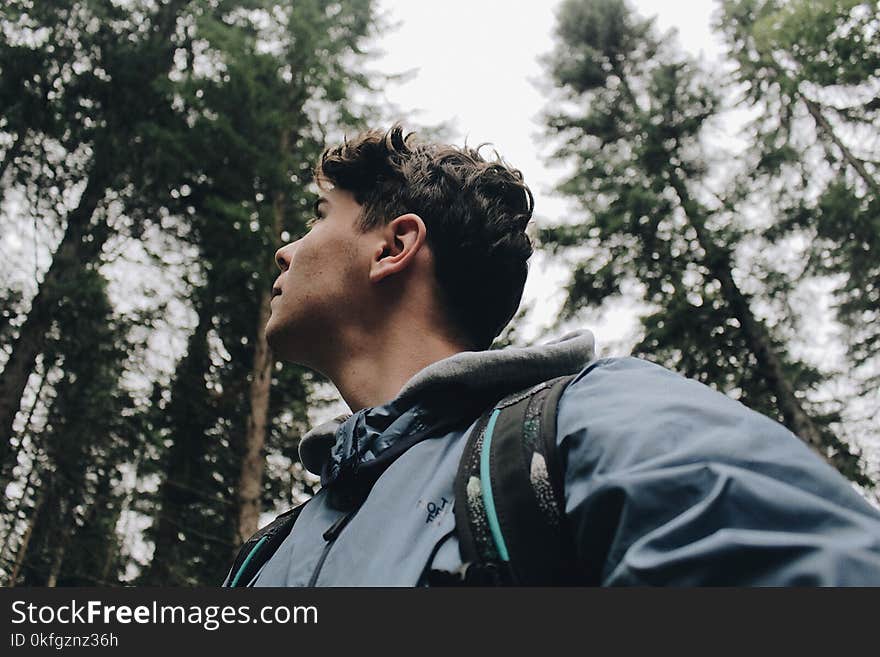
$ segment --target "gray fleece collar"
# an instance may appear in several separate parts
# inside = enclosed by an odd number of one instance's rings
[[[458,396],[482,395],[495,392],[502,396],[549,379],[578,372],[595,358],[594,336],[589,330],[580,330],[543,345],[459,353],[431,364],[416,373],[403,387],[396,398],[390,402],[374,409],[365,409],[359,413],[376,414],[396,417],[415,405],[441,393],[453,392]],[[320,474],[337,439],[338,429],[352,416],[344,414],[313,428],[302,437],[299,449],[301,460],[306,469],[315,474]]]

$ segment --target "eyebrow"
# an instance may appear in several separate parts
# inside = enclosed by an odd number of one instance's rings
[[[313,208],[315,215],[319,214],[320,206],[323,203],[329,203],[329,201],[326,197],[320,196],[315,202]]]

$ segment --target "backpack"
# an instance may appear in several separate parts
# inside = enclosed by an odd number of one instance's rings
[[[455,501],[453,510],[463,565],[457,573],[429,569],[422,578],[431,586],[543,586],[584,584],[574,565],[573,541],[567,531],[564,516],[563,470],[556,445],[556,417],[558,402],[565,388],[575,375],[568,375],[541,383],[501,399],[482,415],[467,440],[454,483]],[[227,578],[229,587],[246,586],[287,537],[303,508],[305,502],[283,514],[253,535],[240,549]]]

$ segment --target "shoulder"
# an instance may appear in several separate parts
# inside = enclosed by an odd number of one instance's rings
[[[587,405],[594,414],[620,416],[636,415],[660,409],[679,411],[692,410],[698,407],[713,413],[739,414],[752,412],[740,403],[695,380],[686,378],[666,368],[646,360],[634,357],[601,358],[585,366],[569,383],[560,401],[560,412],[569,411]]]
[[[637,357],[599,359],[585,367],[569,384],[560,399],[557,417],[557,443],[563,456],[567,480],[590,478],[595,486],[601,482],[594,475],[612,479],[651,472],[665,479],[678,480],[683,469],[696,472],[739,472],[738,477],[757,476],[788,482],[811,492],[861,506],[863,502],[839,473],[821,459],[800,439],[778,422],[699,382]]]
[[[560,399],[558,410],[558,431],[562,437],[588,427],[594,435],[638,436],[640,441],[662,444],[661,450],[670,442],[691,434],[703,435],[709,442],[717,443],[721,433],[736,430],[739,434],[748,431],[781,436],[783,441],[798,444],[799,440],[780,424],[748,408],[739,402],[697,381],[686,378],[661,366],[639,358],[625,357],[598,360],[584,367],[569,384]]]
[[[845,479],[779,423],[702,384],[635,357],[599,360],[584,368],[566,388],[558,406],[556,435],[560,462],[564,471],[565,509],[580,564],[589,580],[606,584],[751,585],[833,584],[871,584],[880,577],[880,516]]]

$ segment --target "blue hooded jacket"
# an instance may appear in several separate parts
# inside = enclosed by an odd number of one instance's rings
[[[419,371],[392,401],[316,427],[303,438],[299,451],[306,469],[321,476],[322,488],[304,508],[290,534],[248,584],[254,586],[417,586],[425,583],[427,570],[457,571],[462,566],[455,530],[453,484],[466,438],[480,414],[499,397],[554,377],[578,373],[559,399],[556,442],[565,474],[565,514],[575,545],[577,564],[588,580],[607,585],[880,585],[880,514],[840,475],[780,424],[705,386],[640,358],[594,359],[593,335],[583,330],[545,346],[456,354]]]

